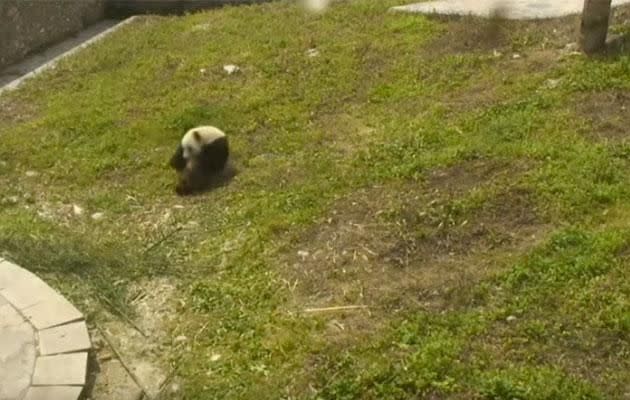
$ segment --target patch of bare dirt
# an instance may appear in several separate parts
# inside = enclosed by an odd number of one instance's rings
[[[527,163],[519,161],[512,161],[510,162],[498,160],[477,159],[447,167],[434,170],[428,174],[427,187],[432,193],[445,193],[449,195],[460,195],[471,190],[482,187],[492,182],[506,179],[521,174],[527,170],[529,166]]]
[[[588,136],[598,140],[623,141],[630,136],[630,115],[628,111],[630,106],[630,90],[616,90],[584,93],[577,98],[574,105],[576,114],[581,117],[586,119],[590,124]]]
[[[361,119],[346,113],[330,113],[328,114],[322,114],[318,115],[314,122],[315,125],[322,134],[318,144],[327,146],[336,151],[348,156],[357,152],[361,147],[356,143],[363,143],[370,138],[375,129],[368,127]]]
[[[476,283],[493,273],[500,266],[499,259],[524,250],[534,242],[544,230],[544,221],[539,217],[532,193],[521,189],[506,189],[491,197],[482,205],[466,211],[458,211],[450,196],[462,197],[479,183],[488,185],[505,177],[513,179],[519,168],[488,161],[477,161],[431,173],[427,184],[403,184],[377,187],[360,191],[338,202],[323,221],[304,236],[294,247],[294,253],[287,261],[288,280],[294,288],[296,306],[303,308],[362,304],[370,307],[366,310],[347,311],[343,314],[331,313],[329,322],[332,334],[344,336],[343,331],[357,332],[374,328],[378,320],[366,318],[370,314],[388,314],[410,309],[441,310],[471,305],[471,291]]]
[[[11,124],[22,122],[32,119],[37,112],[37,108],[31,103],[21,100],[13,98],[14,99],[9,100],[10,96],[6,98],[0,98],[0,124],[4,125],[5,127]],[[2,132],[0,129],[0,135]]]
[[[171,371],[167,365],[167,355],[172,342],[166,327],[176,318],[175,286],[165,278],[141,281],[129,290],[130,302],[136,312],[136,318],[127,315],[111,316],[108,320],[99,324],[98,329],[93,332],[93,341],[97,350],[98,370],[95,374],[95,381],[92,398],[104,400],[136,399],[139,394],[145,393],[152,399],[159,394]]]
[[[579,24],[579,18],[573,16],[564,18],[539,21],[517,21],[504,19],[501,15],[501,10],[497,10],[496,16],[490,19],[465,16],[435,16],[435,18],[444,22],[444,33],[427,45],[429,53],[438,55],[453,54],[476,51],[489,52],[496,50],[502,52],[522,51],[526,49],[537,50],[555,48],[562,48],[568,43],[576,41]]]

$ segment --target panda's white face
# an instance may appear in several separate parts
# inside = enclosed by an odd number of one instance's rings
[[[188,160],[195,154],[196,154],[194,147],[189,145],[185,145],[187,146],[183,146],[183,155],[184,159]]]
[[[194,134],[196,132],[189,132],[183,137],[181,145],[182,145],[183,157],[185,160],[189,160],[200,152],[201,148],[201,144],[199,136]]]

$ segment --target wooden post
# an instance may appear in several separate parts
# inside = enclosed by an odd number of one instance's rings
[[[582,19],[580,30],[580,46],[585,53],[594,53],[603,50],[606,44],[606,39],[611,11],[611,0],[584,0]]]

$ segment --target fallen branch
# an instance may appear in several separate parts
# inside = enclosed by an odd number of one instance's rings
[[[367,305],[350,305],[346,306],[336,306],[328,307],[314,308],[310,308],[304,309],[304,312],[309,313],[321,312],[336,311],[352,310],[369,308],[368,307]]]
[[[101,327],[98,323],[94,323],[96,328],[114,354],[116,358],[120,363],[130,377],[142,392],[143,398],[149,398],[148,393],[138,378],[127,364],[122,357],[120,353],[114,345],[113,342]]]

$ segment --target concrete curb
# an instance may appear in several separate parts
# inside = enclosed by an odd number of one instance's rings
[[[0,88],[0,96],[5,92],[16,89],[25,81],[37,75],[46,70],[53,68],[60,60],[73,54],[85,48],[102,39],[126,25],[131,23],[138,17],[132,16],[94,36],[84,42],[53,58],[37,68],[22,76],[8,83]]]

